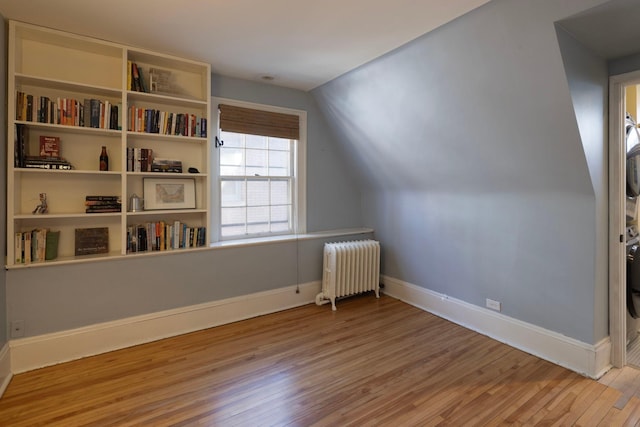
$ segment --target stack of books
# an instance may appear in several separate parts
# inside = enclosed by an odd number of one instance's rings
[[[119,196],[108,196],[98,195],[96,196],[86,196],[85,201],[86,213],[106,213],[121,212],[121,202]]]
[[[51,169],[70,170],[74,168],[68,161],[61,157],[37,156],[24,156],[24,168]]]

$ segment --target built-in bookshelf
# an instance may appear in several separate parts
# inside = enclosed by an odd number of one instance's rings
[[[208,64],[15,21],[9,21],[8,76],[7,253],[8,268],[137,255],[141,253],[193,250],[207,246],[210,217],[210,68]],[[156,224],[171,235],[164,240],[132,248],[132,230],[155,230]],[[49,231],[58,244],[46,260],[42,260],[42,230]],[[144,202],[132,210],[128,203],[132,196],[149,200],[152,209],[144,209]],[[99,164],[103,146],[108,156],[107,171]],[[78,236],[96,236],[96,248],[92,248],[90,238],[84,238],[80,252]],[[25,239],[31,248],[30,256],[25,256]],[[41,244],[39,249],[33,247],[33,237]],[[94,200],[100,197],[108,201],[101,205]]]

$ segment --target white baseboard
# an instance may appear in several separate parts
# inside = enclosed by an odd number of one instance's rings
[[[11,365],[9,372],[15,374],[47,366],[174,336],[271,313],[314,302],[316,294],[321,290],[321,282],[317,281],[299,285],[300,293],[296,293],[296,286],[292,286],[186,307],[122,319],[70,330],[9,341]],[[9,352],[3,350],[8,356]]]
[[[587,344],[560,334],[454,298],[387,276],[382,276],[381,279],[384,284],[384,293],[412,305],[521,350],[564,367],[591,378],[598,378],[611,368],[610,360],[611,342],[609,336],[595,345]]]
[[[9,343],[5,343],[0,352],[0,398],[3,395],[8,385],[12,378],[11,365],[10,348]]]

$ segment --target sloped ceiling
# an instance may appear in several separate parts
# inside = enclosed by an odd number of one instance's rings
[[[489,0],[321,0],[237,0],[233,1],[211,0],[112,0],[105,2],[78,0],[0,0],[0,12],[4,17],[104,39],[143,48],[189,57],[210,63],[215,73],[251,80],[259,80],[264,76],[271,76],[273,84],[305,90],[309,90],[377,57],[478,7]]]

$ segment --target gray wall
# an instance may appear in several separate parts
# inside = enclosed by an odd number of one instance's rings
[[[458,19],[313,91],[329,122],[333,123],[342,147],[364,184],[363,211],[366,225],[374,228],[383,248],[383,273],[483,307],[488,297],[502,302],[504,314],[592,344],[607,335],[607,299],[602,296],[601,274],[602,186],[604,169],[600,147],[584,149],[598,143],[596,136],[583,144],[553,23],[604,1],[495,0]]]
[[[314,239],[245,247],[217,249],[207,251],[133,258],[78,264],[50,266],[8,270],[7,275],[8,320],[24,320],[26,337],[84,326],[91,324],[252,293],[321,279],[322,245],[326,239]],[[213,95],[304,110],[308,112],[307,195],[308,229],[312,231],[361,226],[360,193],[350,176],[350,172],[340,157],[326,125],[311,96],[303,92],[217,76],[213,77]]]
[[[595,336],[600,337],[608,335],[608,306],[602,303],[608,301],[608,148],[608,70],[606,61],[593,53],[561,28],[557,28],[557,32],[576,117],[595,195],[595,231],[596,259],[593,266],[595,278],[594,320]]]

